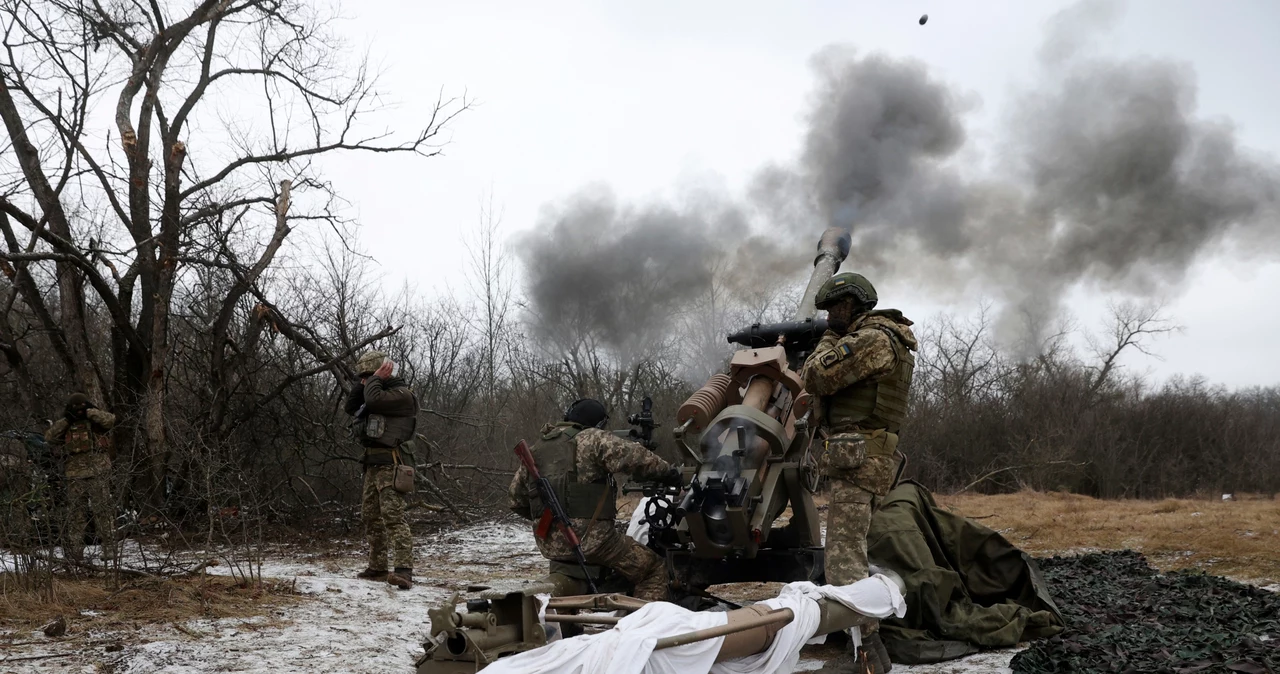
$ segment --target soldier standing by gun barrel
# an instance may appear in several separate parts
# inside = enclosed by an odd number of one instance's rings
[[[667,573],[663,562],[653,551],[619,532],[615,525],[616,495],[613,473],[625,473],[640,478],[674,484],[681,483],[681,471],[638,443],[617,437],[602,428],[609,418],[604,406],[597,400],[581,399],[570,405],[561,422],[544,426],[541,437],[531,450],[540,475],[550,482],[579,539],[585,562],[612,568],[635,585],[634,597],[653,601],[665,601],[668,597]],[[523,464],[514,476],[509,489],[510,509],[528,520],[539,520],[545,507]],[[552,529],[544,538],[534,536],[541,553],[548,560],[577,564],[574,546],[564,534]]]
[[[897,309],[873,310],[878,300],[874,286],[862,275],[847,272],[834,275],[817,291],[815,306],[828,311],[829,328],[803,367],[802,375],[806,391],[821,398],[822,423],[828,434],[823,462],[831,486],[825,548],[826,581],[833,585],[849,585],[868,576],[867,539],[872,514],[893,485],[900,462],[895,454],[900,426],[905,417],[917,346],[910,322]],[[891,665],[875,624],[863,630],[863,651],[877,674],[890,671]]]
[[[364,468],[361,515],[370,549],[368,568],[356,575],[360,578],[383,580],[400,589],[410,589],[412,585],[412,537],[405,515],[405,497],[395,487],[396,468],[401,462],[400,449],[415,434],[418,405],[416,397],[404,380],[392,375],[394,364],[380,351],[369,351],[357,360],[356,373],[362,379],[349,393],[344,410],[356,418],[352,430],[365,452],[361,460]],[[393,547],[394,571],[387,573],[388,543]]]
[[[45,440],[64,455],[64,476],[66,480],[67,518],[64,540],[68,557],[78,561],[82,559],[84,534],[88,512],[92,513],[97,534],[101,542],[101,556],[104,561],[115,559],[114,502],[111,495],[110,484],[112,442],[110,432],[116,422],[115,415],[97,408],[84,393],[74,393],[68,398],[63,417],[55,422],[45,433]]]

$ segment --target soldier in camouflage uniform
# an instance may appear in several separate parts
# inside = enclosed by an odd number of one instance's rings
[[[874,287],[861,275],[847,272],[833,276],[817,291],[816,308],[828,310],[829,328],[801,370],[806,391],[820,398],[821,421],[828,434],[823,466],[829,480],[830,496],[825,545],[827,582],[834,585],[848,585],[868,576],[867,536],[872,515],[892,486],[900,463],[895,454],[899,429],[905,416],[917,342],[910,328],[913,323],[896,310],[873,310],[878,300]],[[889,671],[890,664],[874,624],[864,630],[864,650],[878,673]]]
[[[561,422],[543,426],[541,439],[530,448],[540,475],[548,479],[581,542],[582,551],[588,563],[613,569],[635,585],[634,596],[651,601],[665,601],[668,597],[668,583],[665,565],[655,552],[620,532],[615,525],[616,497],[613,473],[624,473],[639,478],[677,484],[681,481],[680,471],[640,444],[617,437],[602,428],[609,419],[603,405],[596,400],[582,399],[570,406]],[[509,487],[510,508],[524,518],[537,521],[544,509],[535,485],[529,480],[527,470],[521,465]],[[573,549],[559,529],[552,529],[545,539],[536,539],[541,554],[549,560],[575,563]]]
[[[356,575],[361,578],[383,580],[400,589],[410,589],[412,585],[412,537],[405,515],[405,497],[393,488],[396,466],[403,461],[401,451],[414,436],[418,406],[416,397],[403,379],[392,375],[393,363],[380,351],[369,351],[359,358],[355,368],[362,382],[349,393],[345,406],[346,413],[355,417],[354,434],[364,448],[363,463],[362,518],[370,550],[368,568]],[[388,543],[393,551],[394,571],[388,572]]]
[[[74,393],[68,399],[63,417],[55,422],[45,433],[45,441],[63,454],[66,497],[66,514],[65,547],[68,557],[78,560],[82,559],[84,534],[88,512],[92,513],[96,530],[101,543],[103,561],[115,558],[114,502],[110,488],[112,443],[110,433],[116,422],[115,416],[94,406],[84,393]]]

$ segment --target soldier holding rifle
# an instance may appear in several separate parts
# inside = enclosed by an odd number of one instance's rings
[[[610,567],[635,585],[634,596],[651,601],[662,601],[668,598],[667,574],[662,560],[650,549],[619,532],[615,525],[616,489],[613,474],[624,473],[640,479],[679,484],[682,478],[679,470],[640,444],[617,437],[603,428],[609,418],[601,402],[591,399],[579,399],[568,408],[562,421],[544,426],[541,437],[530,451],[540,477],[546,478],[575,535],[543,524],[534,534],[540,553],[547,559],[575,564],[579,562],[579,552],[586,563]],[[523,464],[516,472],[509,489],[511,509],[524,518],[536,521],[542,518],[547,508],[528,469]]]

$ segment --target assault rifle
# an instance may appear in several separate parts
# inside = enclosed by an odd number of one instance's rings
[[[593,594],[599,593],[586,566],[586,560],[578,537],[571,524],[548,479],[541,476],[534,461],[531,451],[525,441],[521,440],[515,447],[515,453],[528,473],[529,478],[533,480],[543,503],[544,509],[535,531],[535,536],[540,539],[546,539],[552,525],[556,525],[572,546],[576,559]]]

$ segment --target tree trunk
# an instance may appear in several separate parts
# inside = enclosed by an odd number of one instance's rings
[[[96,403],[106,403],[88,342],[85,326],[83,289],[79,273],[72,262],[58,261],[56,265],[56,275],[59,291],[62,332],[70,355],[77,386]],[[0,115],[11,139],[14,153],[37,202],[43,211],[50,232],[68,242],[72,240],[69,222],[55,191],[41,168],[39,152],[28,137],[25,126],[3,77],[0,75]]]

